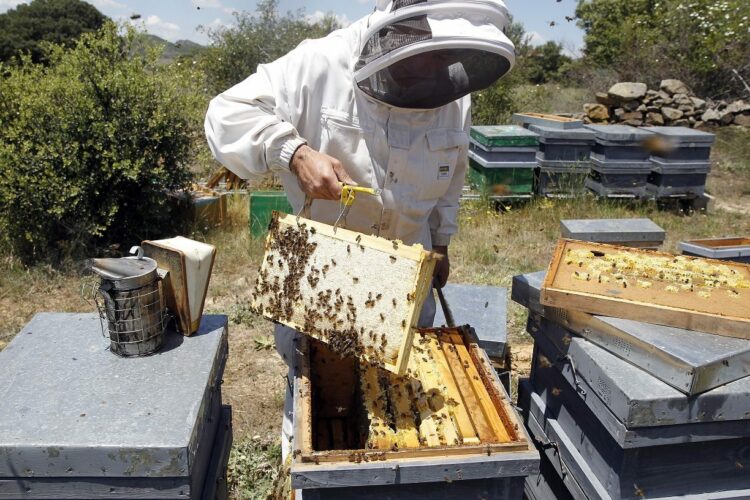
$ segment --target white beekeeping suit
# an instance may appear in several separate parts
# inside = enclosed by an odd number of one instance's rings
[[[256,73],[212,100],[204,123],[210,149],[218,160],[242,179],[271,172],[278,173],[293,209],[299,212],[306,198],[289,164],[297,149],[303,144],[337,159],[358,185],[382,189],[380,197],[359,196],[345,220],[347,228],[427,247],[446,246],[457,229],[458,203],[466,171],[470,121],[470,93],[487,87],[510,70],[514,62],[514,47],[503,32],[509,16],[501,0],[467,0],[462,2],[439,0],[379,0],[373,14],[324,38],[306,41],[276,62],[259,66]],[[341,211],[337,201],[314,200],[310,217],[332,225]],[[289,364],[293,352],[290,332],[277,331],[277,348]],[[428,301],[421,321],[431,325],[435,300]],[[285,421],[285,435],[291,436],[291,421]]]

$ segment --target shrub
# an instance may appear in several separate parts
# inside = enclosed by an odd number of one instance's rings
[[[202,131],[195,111],[204,107],[204,98],[196,89],[200,81],[190,65],[174,66],[157,65],[157,51],[133,51],[138,34],[129,28],[121,37],[115,24],[108,23],[98,32],[84,35],[72,50],[53,45],[48,55],[49,66],[34,65],[27,56],[18,67],[3,67],[4,77],[0,82],[0,240],[26,262],[76,256],[96,245],[116,243],[132,244],[174,228],[175,218],[167,199],[168,192],[185,187],[191,178],[187,167]]]

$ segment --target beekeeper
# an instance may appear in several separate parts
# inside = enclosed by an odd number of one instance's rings
[[[438,0],[377,0],[374,13],[321,39],[305,41],[282,58],[259,67],[255,74],[211,100],[205,122],[206,138],[215,157],[238,177],[248,178],[273,172],[279,176],[295,213],[303,208],[306,196],[314,200],[309,216],[315,220],[333,225],[340,213],[341,182],[381,189],[380,196],[359,196],[346,219],[346,228],[411,244],[418,243],[445,256],[435,270],[438,286],[444,285],[449,275],[448,245],[457,228],[457,212],[467,164],[470,122],[470,93],[487,87],[508,72],[514,64],[514,46],[503,32],[508,20],[507,8],[501,0],[444,1]],[[292,360],[294,331],[277,327],[277,349],[289,364]],[[431,293],[419,323],[431,326],[436,306]],[[291,396],[288,392],[283,435],[291,439]]]

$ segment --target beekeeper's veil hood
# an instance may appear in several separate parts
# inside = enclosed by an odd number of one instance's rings
[[[355,67],[355,80],[360,89],[372,97],[386,104],[403,108],[431,109],[445,105],[470,93],[488,87],[511,69],[515,61],[514,47],[503,31],[508,21],[507,10],[502,0],[377,0],[377,10],[369,17],[369,23],[361,42],[360,56]]]

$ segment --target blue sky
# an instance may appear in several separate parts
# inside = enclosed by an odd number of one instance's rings
[[[142,16],[140,21],[149,32],[171,41],[189,39],[202,44],[208,43],[205,34],[196,30],[197,26],[216,27],[229,24],[233,21],[232,11],[255,10],[256,0],[87,0],[106,15],[114,19],[128,19],[134,12]],[[583,44],[581,31],[571,22],[565,21],[565,16],[573,16],[577,0],[506,0],[506,4],[515,18],[523,23],[533,42],[538,44],[550,40],[561,42],[568,53],[576,53]],[[329,12],[334,13],[346,24],[367,14],[374,7],[374,0],[280,0],[281,11],[303,9],[308,16],[319,16]],[[22,0],[0,0],[0,13],[26,1]]]

